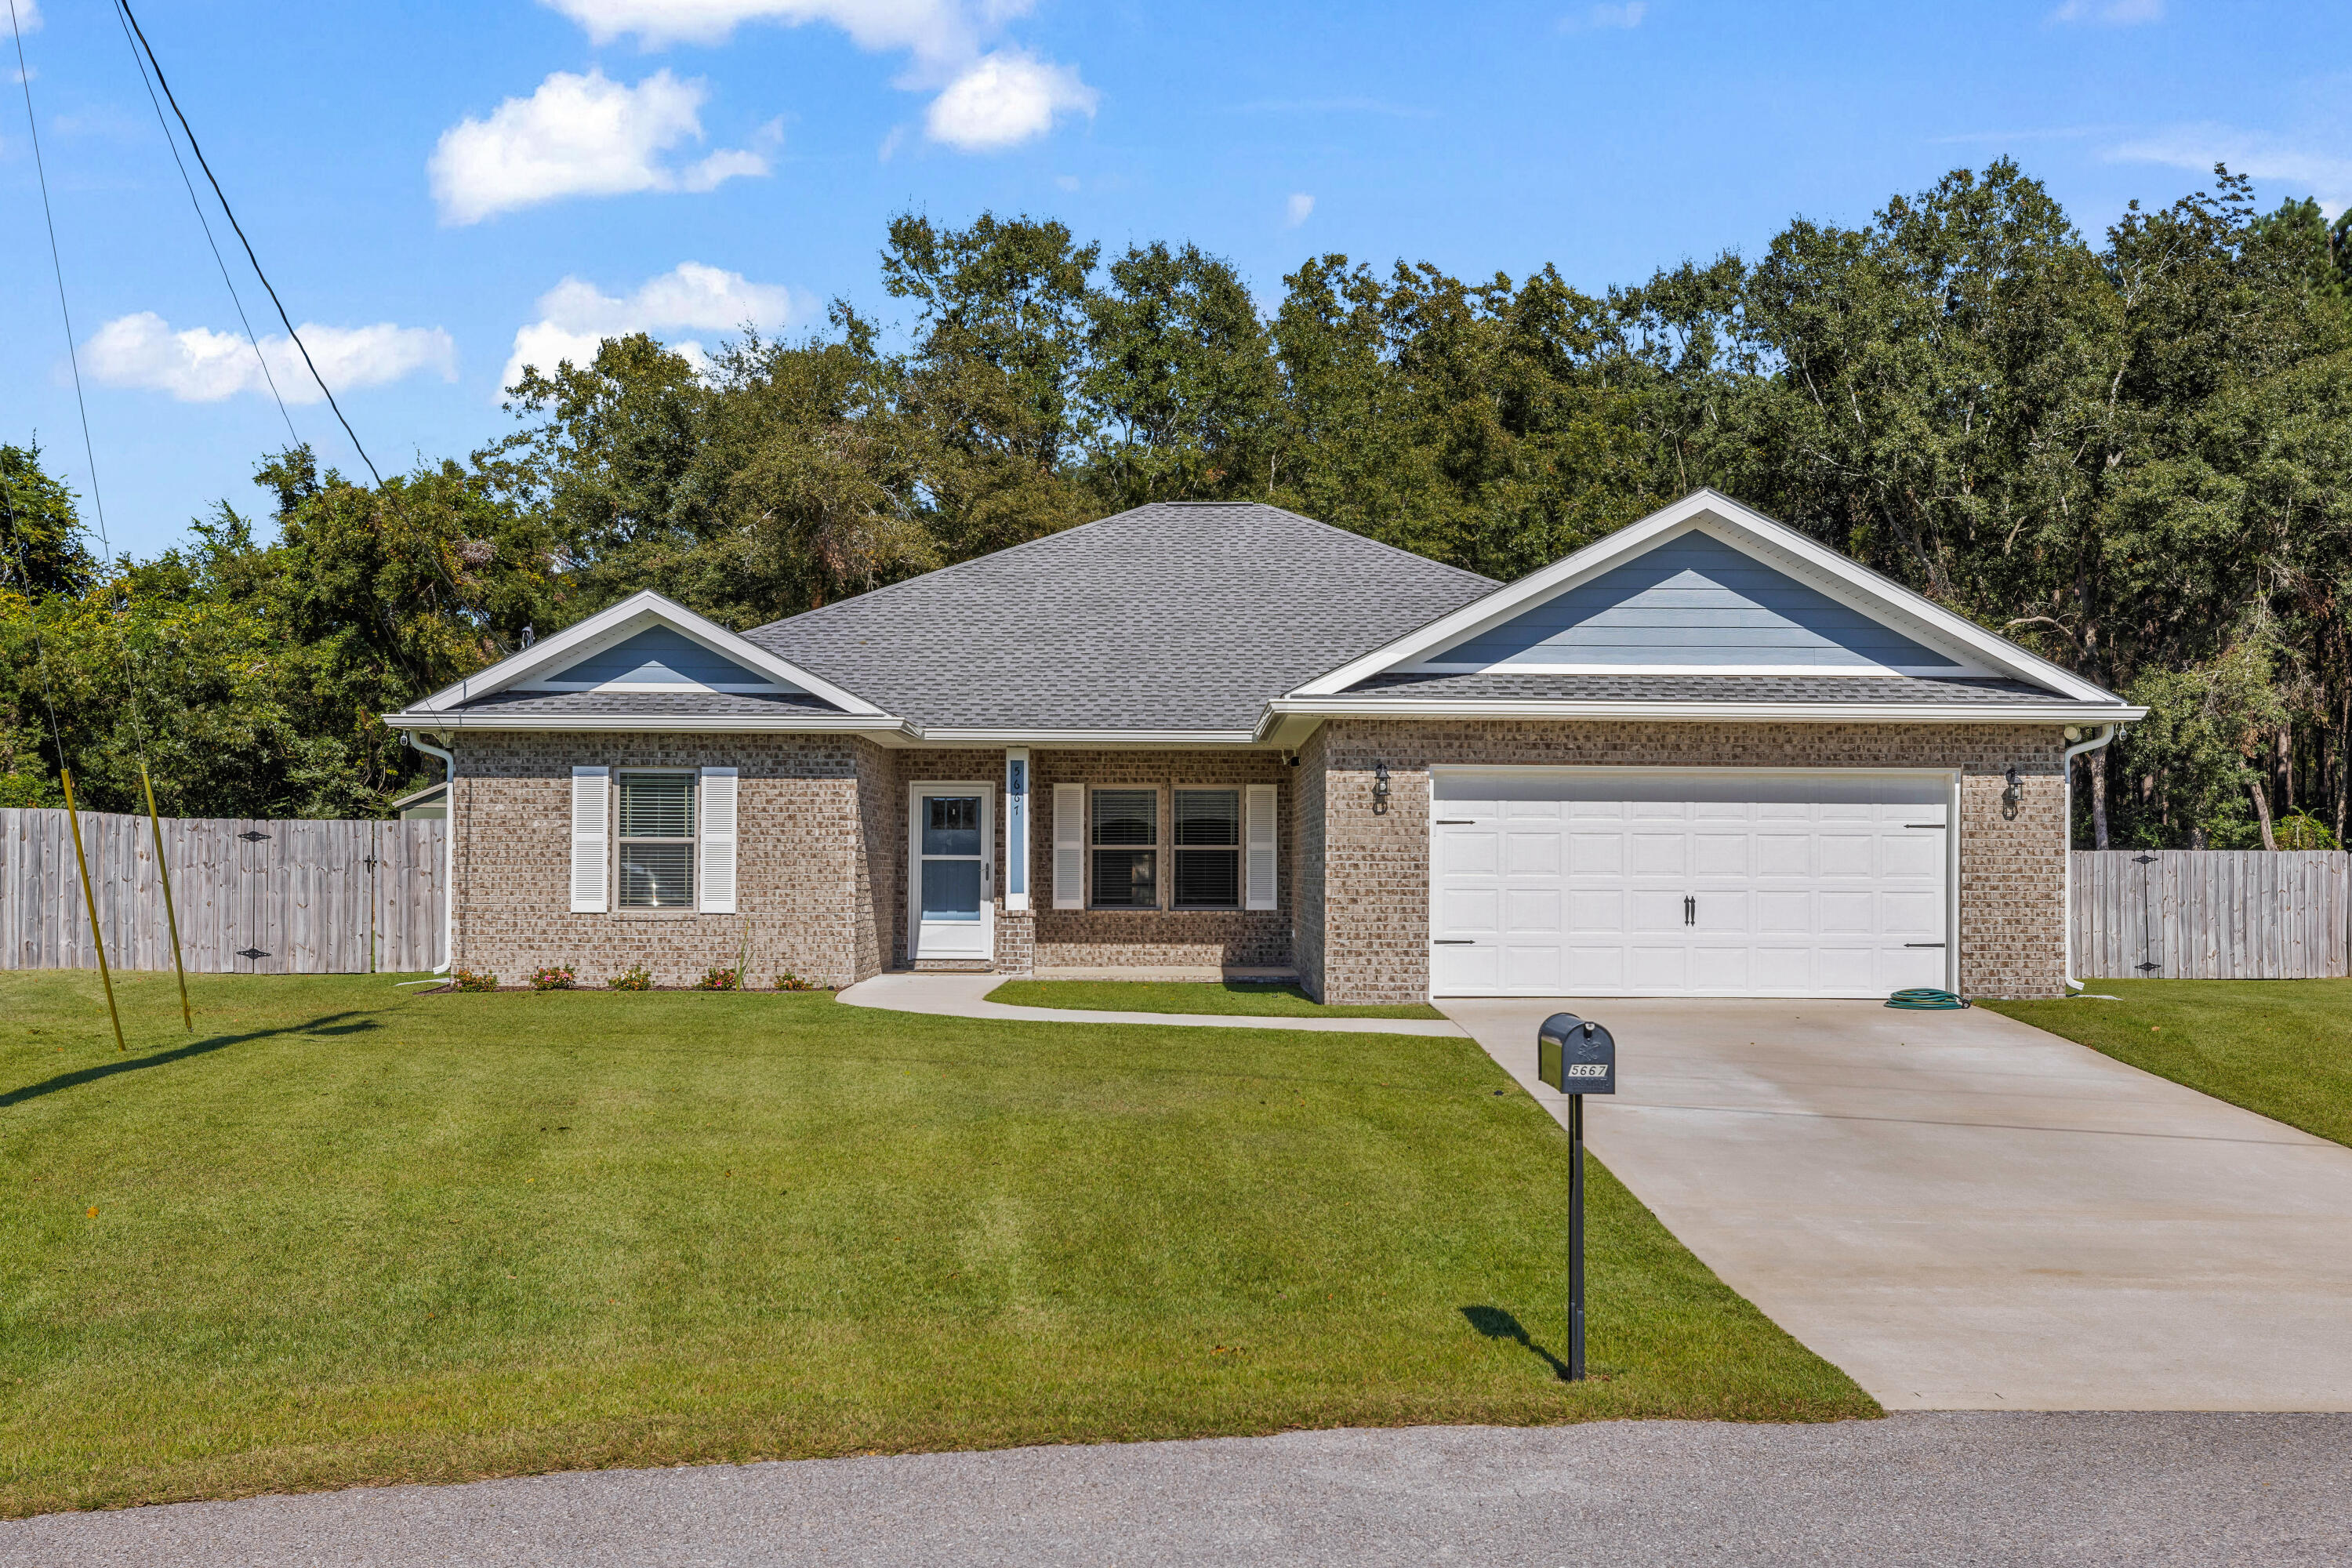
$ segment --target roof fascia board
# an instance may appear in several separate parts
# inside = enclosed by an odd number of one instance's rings
[[[877,715],[881,710],[651,590],[642,590],[617,604],[411,706],[410,712],[447,711],[461,703],[520,686],[541,673],[562,668],[641,630],[638,622],[666,624],[717,654],[757,670],[782,684],[819,698],[851,714]]]
[[[1874,679],[1893,675],[1927,679],[1984,678],[2000,672],[1969,668],[1957,671],[1950,666],[1909,666],[1738,665],[1554,663],[1495,665],[1469,662],[1451,664],[1431,661],[1407,667],[1402,673],[1438,676],[1489,673],[1504,675],[1671,676],[1851,679]]]
[[[1329,696],[1373,675],[1410,666],[1591,576],[1595,576],[1672,535],[1694,527],[1748,553],[1779,554],[1807,568],[1803,576],[1852,608],[1882,620],[1890,608],[1899,616],[1895,629],[1927,633],[1927,640],[1991,667],[1982,673],[2008,674],[2084,701],[2112,702],[2111,694],[1828,547],[1712,489],[1704,489],[1425,627],[1298,688],[1293,696]]]
[[[2089,724],[2137,721],[2148,710],[2119,704],[2063,701],[2003,704],[1582,701],[1560,700],[1394,700],[1365,698],[1319,700],[1296,697],[1272,700],[1269,713],[1329,718],[1568,720],[1668,721],[2047,723]]]
[[[811,733],[902,734],[911,732],[904,721],[888,715],[817,715],[793,718],[731,715],[570,715],[481,714],[412,710],[381,716],[388,729],[436,731],[769,731]]]

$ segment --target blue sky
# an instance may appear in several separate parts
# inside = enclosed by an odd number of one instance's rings
[[[2254,174],[2263,202],[2313,194],[2333,211],[2352,200],[2352,6],[2108,0],[1970,5],[1634,4],[1335,5],[1202,0],[1182,7],[1046,0],[430,0],[396,6],[133,0],[153,46],[269,273],[380,467],[464,454],[512,426],[498,406],[500,378],[520,347],[539,358],[620,329],[709,344],[747,317],[777,330],[810,325],[835,295],[888,316],[875,262],[888,216],[910,208],[958,224],[985,209],[1055,216],[1105,242],[1188,238],[1236,262],[1266,301],[1307,255],[1423,259],[1471,277],[1551,264],[1594,289],[1730,247],[1754,253],[1793,215],[1850,223],[1952,167],[2013,154],[2095,235],[2133,197],[2158,205],[2192,188],[2216,157]],[[218,498],[257,508],[250,469],[286,438],[110,8],[92,0],[42,0],[25,37],[111,542],[143,553],[164,546]],[[9,99],[0,106],[0,441],[39,440],[86,499],[89,488],[12,55],[3,53]],[[359,468],[323,403],[299,402],[290,418],[332,463]],[[257,330],[280,331],[215,216]],[[264,344],[282,391],[315,396],[279,345]]]

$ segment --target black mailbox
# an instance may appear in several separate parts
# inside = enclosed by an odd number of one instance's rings
[[[1605,1027],[1566,1012],[1547,1017],[1538,1033],[1538,1079],[1558,1091],[1569,1094],[1613,1094],[1615,1057],[1613,1038]]]

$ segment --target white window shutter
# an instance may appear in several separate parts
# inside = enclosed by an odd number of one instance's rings
[[[1244,818],[1244,909],[1252,910],[1272,910],[1277,907],[1277,785],[1254,784],[1246,786]]]
[[[1053,908],[1059,910],[1077,910],[1085,906],[1085,878],[1087,852],[1086,787],[1079,784],[1058,784],[1054,787],[1053,858]]]
[[[572,818],[571,909],[572,912],[605,912],[607,909],[607,880],[610,854],[610,769],[604,766],[577,767],[572,769]]]
[[[706,767],[701,770],[701,817],[699,825],[698,906],[702,912],[732,913],[737,910],[738,773],[733,767]]]

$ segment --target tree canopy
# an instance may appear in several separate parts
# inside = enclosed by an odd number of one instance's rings
[[[1720,488],[2153,710],[2088,770],[2081,841],[2131,846],[2315,843],[2344,833],[2351,718],[2352,229],[2305,201],[2260,214],[2238,175],[2084,237],[2042,186],[2008,161],[1952,174],[1851,227],[1793,220],[1754,258],[1728,253],[1591,294],[1545,267],[1521,279],[1458,279],[1430,265],[1308,257],[1263,304],[1229,262],[1160,240],[1110,253],[1051,220],[984,215],[962,229],[902,216],[884,237],[879,282],[906,318],[884,322],[836,302],[822,329],[783,341],[747,332],[699,362],[641,335],[606,340],[589,363],[530,367],[509,393],[513,433],[478,453],[365,488],[290,450],[257,467],[272,515],[263,530],[224,500],[180,546],[149,561],[96,562],[36,447],[0,447],[0,634],[11,654],[0,696],[0,798],[45,802],[67,760],[98,805],[126,805],[142,748],[173,811],[367,814],[421,774],[375,716],[645,586],[745,627],[1157,499],[1261,499],[1429,556],[1506,579],[1543,565],[1703,483]]]

